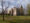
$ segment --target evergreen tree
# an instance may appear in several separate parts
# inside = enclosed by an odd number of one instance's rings
[[[22,15],[24,15],[24,11],[22,6],[21,4],[20,13]]]
[[[20,16],[20,10],[21,9],[17,8],[17,16]]]

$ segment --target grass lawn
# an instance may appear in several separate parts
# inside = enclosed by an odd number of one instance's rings
[[[4,22],[3,20],[3,16],[0,16],[0,23],[30,23],[30,16],[4,16]]]

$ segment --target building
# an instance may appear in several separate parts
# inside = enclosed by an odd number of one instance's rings
[[[11,16],[17,16],[24,15],[23,7],[21,6],[22,7],[18,8],[15,7],[11,9]]]
[[[14,7],[13,10],[13,16],[16,16],[16,7]]]
[[[6,12],[12,16],[19,16],[24,14],[24,13],[23,9],[22,4],[20,8],[13,7],[15,8],[11,8],[11,10],[9,10]],[[9,7],[9,9],[10,9],[10,8]]]

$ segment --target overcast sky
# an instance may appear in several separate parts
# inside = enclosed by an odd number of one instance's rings
[[[16,6],[17,6],[17,7],[21,5],[24,7],[29,3],[30,3],[30,0],[2,0],[6,3],[4,5],[8,6],[8,2],[11,8],[11,6]]]
[[[3,0],[3,7],[5,10],[6,6],[7,8],[9,3],[9,8],[13,8],[14,6],[19,7],[22,5],[25,9],[28,3],[30,3],[30,0]],[[0,1],[0,8],[2,11],[1,0]]]
[[[3,0],[3,5],[4,7],[8,7],[8,3],[9,3],[9,7],[12,8],[15,6],[17,7],[21,6],[21,5],[25,8],[28,3],[30,3],[30,0]],[[1,1],[0,3],[0,9],[1,7]]]

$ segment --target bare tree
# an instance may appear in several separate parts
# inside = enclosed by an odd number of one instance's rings
[[[3,20],[4,22],[4,13],[3,4],[3,0],[2,0],[2,4],[1,2],[2,6],[2,8]]]
[[[12,10],[12,17],[13,15],[13,8]]]
[[[5,8],[5,12],[7,15],[7,12],[6,12],[9,7],[9,1],[8,3],[8,7]]]

